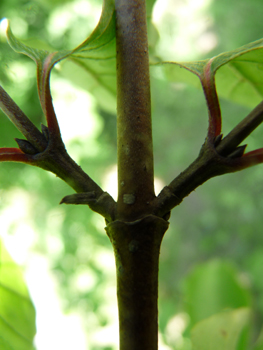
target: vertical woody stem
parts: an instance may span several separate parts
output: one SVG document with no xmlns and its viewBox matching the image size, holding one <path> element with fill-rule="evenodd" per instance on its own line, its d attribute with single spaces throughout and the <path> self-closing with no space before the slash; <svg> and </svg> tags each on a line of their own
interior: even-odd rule
<svg viewBox="0 0 263 350">
<path fill-rule="evenodd" d="M 158 312 L 157 308 L 158 290 L 158 267 L 160 246 L 164 233 L 168 227 L 168 223 L 164 220 L 151 214 L 151 203 L 155 197 L 153 181 L 153 157 L 149 68 L 146 16 L 145 0 L 115 0 L 116 18 L 117 76 L 117 132 L 118 154 L 118 199 L 115 220 L 109 224 L 106 229 L 114 248 L 117 271 L 117 290 L 120 331 L 120 350 L 158 350 Z"/>
<path fill-rule="evenodd" d="M 153 174 L 153 153 L 152 140 L 149 66 L 147 32 L 145 0 L 115 0 L 116 14 L 117 75 L 117 114 L 118 152 L 118 192 L 119 190 L 117 217 L 122 220 L 128 221 L 132 221 L 149 213 L 149 203 L 154 197 Z"/>
<path fill-rule="evenodd" d="M 126 223 L 119 221 L 114 221 L 107 226 L 107 232 L 114 248 L 117 272 L 117 287 L 119 318 L 120 344 L 120 350 L 158 350 L 158 313 L 157 309 L 158 289 L 158 269 L 160 245 L 164 234 L 168 227 L 168 223 L 164 220 L 152 215 L 150 215 L 140 220 L 130 223 Z"/>
</svg>

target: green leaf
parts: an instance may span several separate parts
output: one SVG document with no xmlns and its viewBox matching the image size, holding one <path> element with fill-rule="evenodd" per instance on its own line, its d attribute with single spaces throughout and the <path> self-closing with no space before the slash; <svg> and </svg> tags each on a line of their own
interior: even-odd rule
<svg viewBox="0 0 263 350">
<path fill-rule="evenodd" d="M 75 65 L 69 69 L 70 65 L 68 61 L 63 74 L 67 74 L 67 70 L 69 70 L 69 76 L 75 84 L 81 85 L 96 95 L 103 103 L 104 95 L 109 96 L 115 103 L 116 87 L 116 72 L 115 45 L 115 29 L 114 0 L 104 0 L 102 12 L 100 20 L 97 26 L 89 37 L 83 43 L 73 50 L 67 50 L 49 53 L 49 51 L 32 48 L 24 44 L 12 35 L 10 27 L 8 28 L 7 35 L 10 46 L 16 51 L 26 55 L 35 61 L 37 65 L 38 85 L 40 99 L 42 107 L 47 118 L 48 122 L 54 119 L 53 110 L 50 117 L 48 115 L 51 109 L 51 100 L 49 88 L 49 78 L 50 72 L 54 65 L 63 59 L 67 58 Z"/>
<path fill-rule="evenodd" d="M 239 308 L 241 309 L 226 311 L 222 312 L 200 322 L 192 329 L 192 340 L 193 350 L 243 350 L 247 349 L 249 331 L 249 327 L 251 322 L 250 311 L 248 308 Z"/>
<path fill-rule="evenodd" d="M 185 282 L 186 311 L 190 316 L 192 325 L 206 318 L 227 308 L 236 308 L 250 306 L 250 297 L 246 288 L 239 282 L 237 273 L 231 264 L 217 260 L 213 260 L 196 267 L 194 270 L 187 278 Z"/>
<path fill-rule="evenodd" d="M 113 0 L 104 1 L 104 5 L 101 18 L 99 23 L 93 34 L 70 54 L 70 58 L 63 63 L 63 68 L 62 73 L 65 77 L 70 79 L 73 83 L 91 92 L 96 98 L 99 103 L 103 108 L 112 112 L 116 112 L 116 53 L 115 30 L 115 6 Z"/>
<path fill-rule="evenodd" d="M 48 83 L 50 71 L 55 64 L 62 60 L 60 74 L 72 81 L 72 83 L 92 93 L 102 108 L 116 114 L 116 53 L 115 30 L 115 0 L 104 0 L 102 12 L 100 20 L 97 26 L 90 36 L 81 44 L 75 49 L 50 53 L 49 51 L 36 49 L 28 46 L 23 43 L 14 37 L 9 27 L 7 34 L 9 43 L 14 50 L 30 57 L 36 62 L 38 69 L 38 83 L 40 100 L 46 116 L 49 109 L 47 103 L 45 94 Z M 150 22 L 151 13 L 156 0 L 146 0 L 147 12 L 149 18 L 148 25 L 148 30 L 152 37 L 157 37 L 156 30 Z"/>
<path fill-rule="evenodd" d="M 263 348 L 263 329 L 261 329 L 261 331 L 252 349 L 255 350 L 262 350 Z"/>
<path fill-rule="evenodd" d="M 206 68 L 210 63 L 210 73 L 213 77 L 216 73 L 216 81 L 217 91 L 220 96 L 233 100 L 235 102 L 252 107 L 258 104 L 263 99 L 263 38 L 235 50 L 223 53 L 210 59 L 192 62 L 164 62 L 152 64 L 154 66 L 162 66 L 166 76 L 171 82 L 181 82 L 197 86 L 201 86 L 195 76 L 191 76 L 190 72 L 195 74 L 201 80 Z"/>
<path fill-rule="evenodd" d="M 35 310 L 30 298 L 21 270 L 12 259 L 6 250 L 2 242 L 0 242 L 0 346 L 1 350 L 31 350 L 34 348 L 33 341 L 36 331 L 35 324 Z"/>
<path fill-rule="evenodd" d="M 147 17 L 151 16 L 153 8 L 156 2 L 156 0 L 146 0 L 146 5 Z"/>
</svg>

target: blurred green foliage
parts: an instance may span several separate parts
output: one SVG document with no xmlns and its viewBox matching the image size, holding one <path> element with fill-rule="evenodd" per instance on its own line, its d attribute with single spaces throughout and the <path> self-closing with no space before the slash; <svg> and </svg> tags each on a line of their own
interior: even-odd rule
<svg viewBox="0 0 263 350">
<path fill-rule="evenodd" d="M 192 339 L 193 343 L 193 349 L 196 350 L 230 350 L 234 349 L 239 350 L 246 350 L 248 343 L 248 331 L 250 320 L 249 310 L 245 308 L 241 308 L 233 311 L 225 311 L 215 315 L 199 323 L 194 327 Z"/>
<path fill-rule="evenodd" d="M 202 319 L 227 308 L 252 307 L 254 317 L 250 342 L 254 342 L 257 338 L 263 323 L 263 288 L 262 275 L 263 253 L 262 219 L 263 201 L 262 165 L 242 172 L 213 179 L 191 194 L 172 214 L 170 227 L 164 239 L 160 259 L 160 292 L 159 309 L 160 329 L 163 340 L 173 350 L 191 350 L 190 328 Z M 96 329 L 105 327 L 112 322 L 108 309 L 110 304 L 116 302 L 112 288 L 115 282 L 114 271 L 108 267 L 112 253 L 109 241 L 103 230 L 104 222 L 87 208 L 79 206 L 58 206 L 59 201 L 71 191 L 66 184 L 43 170 L 19 164 L 1 163 L 0 168 L 0 213 L 10 204 L 10 195 L 22 188 L 30 198 L 31 223 L 36 233 L 33 250 L 49 259 L 51 271 L 57 279 L 64 311 L 77 311 L 83 316 L 89 347 L 93 350 L 114 348 L 111 343 L 102 346 L 95 342 L 91 336 Z M 182 84 L 169 83 L 155 71 L 152 78 L 153 134 L 156 177 L 161 180 L 163 185 L 168 183 L 195 159 L 206 135 L 208 117 L 204 98 L 201 91 Z M 75 10 L 78 1 L 50 0 L 1 0 L 0 5 L 0 18 L 9 17 L 15 35 L 35 45 L 57 49 L 69 49 L 77 46 L 91 31 L 97 20 L 93 13 Z M 259 0 L 218 1 L 213 0 L 207 10 L 211 20 L 210 30 L 216 35 L 218 44 L 210 52 L 194 58 L 201 59 L 229 50 L 263 37 L 262 17 L 263 7 Z M 95 117 L 84 115 L 83 118 L 92 119 L 102 126 L 94 136 L 74 138 L 66 142 L 68 150 L 88 174 L 100 184 L 105 184 L 105 177 L 116 163 L 116 117 L 112 107 L 108 110 L 98 105 Z M 44 121 L 38 100 L 33 64 L 25 56 L 14 54 L 2 36 L 0 42 L 0 82 L 21 108 L 38 127 Z M 249 109 L 222 99 L 223 129 L 224 135 L 248 113 Z M 0 133 L 1 147 L 15 146 L 14 137 L 22 137 L 0 111 Z M 261 126 L 248 140 L 248 150 L 262 147 Z M 152 28 L 151 37 L 151 53 L 158 55 L 158 32 Z M 63 81 L 65 74 L 64 70 L 56 69 L 53 74 L 54 83 L 58 80 Z M 14 235 L 18 224 L 14 221 L 3 234 Z M 91 3 L 98 12 L 102 1 L 88 0 L 80 3 Z M 177 336 L 172 336 L 178 323 L 183 324 Z M 83 285 L 78 282 L 86 276 L 91 282 Z M 150 8 L 154 1 L 149 1 Z M 260 341 L 257 350 L 261 349 Z"/>
<path fill-rule="evenodd" d="M 33 340 L 36 332 L 35 321 L 35 310 L 30 298 L 21 270 L 9 255 L 1 240 L 0 245 L 0 293 L 1 297 L 0 304 L 0 345 L 2 350 L 10 349 L 33 350 Z"/>
</svg>

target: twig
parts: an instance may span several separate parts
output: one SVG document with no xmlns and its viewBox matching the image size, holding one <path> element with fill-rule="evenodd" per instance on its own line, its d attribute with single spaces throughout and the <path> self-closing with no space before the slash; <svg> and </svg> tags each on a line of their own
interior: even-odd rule
<svg viewBox="0 0 263 350">
<path fill-rule="evenodd" d="M 263 121 L 263 101 L 255 107 L 248 116 L 243 119 L 227 136 L 223 138 L 216 148 L 217 152 L 222 156 L 226 156 L 235 150 L 238 145 L 258 127 Z"/>
<path fill-rule="evenodd" d="M 12 99 L 0 85 L 0 107 L 10 120 L 17 128 L 26 138 L 39 152 L 43 151 L 47 146 L 47 142 L 44 136 L 35 126 L 28 118 Z"/>
</svg>

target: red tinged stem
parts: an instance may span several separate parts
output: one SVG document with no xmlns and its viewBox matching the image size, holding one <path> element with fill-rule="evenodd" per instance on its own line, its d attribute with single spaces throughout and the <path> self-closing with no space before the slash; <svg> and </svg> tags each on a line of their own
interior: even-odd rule
<svg viewBox="0 0 263 350">
<path fill-rule="evenodd" d="M 213 142 L 216 136 L 218 136 L 221 132 L 221 113 L 220 106 L 216 90 L 215 83 L 215 78 L 213 73 L 211 70 L 211 65 L 214 59 L 210 59 L 204 68 L 203 74 L 200 77 L 203 89 L 206 99 L 209 112 L 209 122 L 208 135 L 208 139 Z"/>
<path fill-rule="evenodd" d="M 61 139 L 60 131 L 52 100 L 50 88 L 50 76 L 51 70 L 55 64 L 50 64 L 53 58 L 56 54 L 56 52 L 49 55 L 48 55 L 44 62 L 43 66 L 38 64 L 38 89 L 40 102 L 45 116 L 46 118 L 51 138 L 53 137 Z"/>
<path fill-rule="evenodd" d="M 1 156 L 3 154 L 24 154 L 20 149 L 16 148 L 0 148 L 0 152 Z"/>
<path fill-rule="evenodd" d="M 5 161 L 20 162 L 28 164 L 34 165 L 34 162 L 33 157 L 22 152 L 20 149 L 16 148 L 0 148 L 0 161 Z"/>
<path fill-rule="evenodd" d="M 242 156 L 240 160 L 242 165 L 243 165 L 243 168 L 245 168 L 256 165 L 262 163 L 263 163 L 263 148 L 261 148 L 247 153 Z"/>
</svg>

